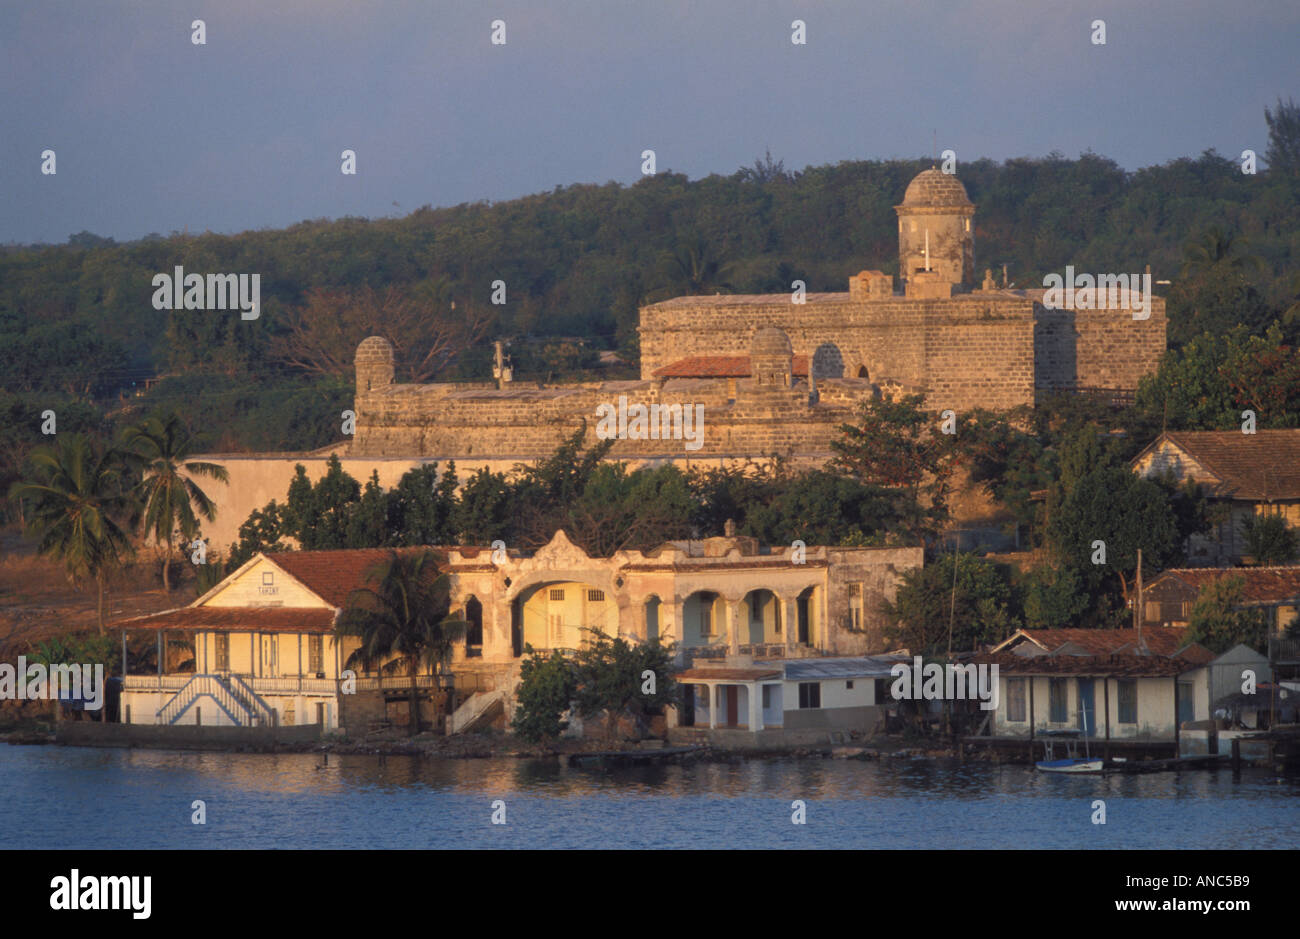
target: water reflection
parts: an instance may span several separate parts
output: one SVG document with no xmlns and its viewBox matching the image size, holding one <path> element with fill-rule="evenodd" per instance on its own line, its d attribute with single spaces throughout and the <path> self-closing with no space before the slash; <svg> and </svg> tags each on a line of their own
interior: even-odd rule
<svg viewBox="0 0 1300 939">
<path fill-rule="evenodd" d="M 558 759 L 421 760 L 417 758 L 304 754 L 247 754 L 6 746 L 0 749 L 0 844 L 21 845 L 32 818 L 42 819 L 42 847 L 790 847 L 857 848 L 920 847 L 1285 847 L 1300 837 L 1300 818 L 1294 810 L 1300 783 L 1248 772 L 1235 779 L 1229 770 L 1100 777 L 1043 775 L 1026 767 L 975 762 L 904 760 L 875 762 L 798 760 L 748 761 L 620 768 L 568 766 Z M 191 802 L 207 802 L 208 825 L 190 825 Z M 793 801 L 804 800 L 808 825 L 791 824 Z M 490 823 L 495 800 L 507 804 L 507 826 Z M 1092 825 L 1095 800 L 1106 801 L 1107 824 Z"/>
</svg>

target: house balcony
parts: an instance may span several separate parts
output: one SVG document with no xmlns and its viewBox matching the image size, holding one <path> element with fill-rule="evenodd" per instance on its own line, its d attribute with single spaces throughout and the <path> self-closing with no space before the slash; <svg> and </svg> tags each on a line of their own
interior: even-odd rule
<svg viewBox="0 0 1300 939">
<path fill-rule="evenodd" d="M 1300 639 L 1294 638 L 1274 638 L 1269 640 L 1269 650 L 1268 655 L 1270 663 L 1274 665 L 1284 665 L 1289 666 L 1300 665 Z"/>
</svg>

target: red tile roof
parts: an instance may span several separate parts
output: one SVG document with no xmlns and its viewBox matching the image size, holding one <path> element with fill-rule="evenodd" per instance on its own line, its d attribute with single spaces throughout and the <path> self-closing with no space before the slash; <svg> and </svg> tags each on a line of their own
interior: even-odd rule
<svg viewBox="0 0 1300 939">
<path fill-rule="evenodd" d="M 355 590 L 372 585 L 368 579 L 370 572 L 389 557 L 394 550 L 402 554 L 435 549 L 423 548 L 385 548 L 318 551 L 292 551 L 266 554 L 266 558 L 296 579 L 333 607 L 344 607 Z"/>
<path fill-rule="evenodd" d="M 976 664 L 997 664 L 1000 674 L 1019 675 L 1043 675 L 1117 677 L 1171 677 L 1179 675 L 1203 663 L 1193 663 L 1182 657 L 1145 656 L 1124 654 L 1118 655 L 1078 656 L 1071 655 L 1026 657 L 1008 653 L 975 655 L 969 661 Z"/>
<path fill-rule="evenodd" d="M 1138 631 L 1134 629 L 1104 629 L 1062 628 L 1058 629 L 1022 629 L 1012 638 L 1025 637 L 1044 649 L 1048 655 L 1055 655 L 1063 646 L 1073 645 L 1094 656 L 1118 654 L 1138 654 Z M 1187 646 L 1186 627 L 1147 627 L 1142 630 L 1142 639 L 1148 651 L 1154 656 L 1167 657 L 1182 652 L 1181 657 L 1200 664 L 1214 657 L 1200 645 Z M 1012 644 L 1009 639 L 1002 647 L 1009 648 Z"/>
<path fill-rule="evenodd" d="M 750 355 L 720 355 L 708 356 L 702 355 L 684 358 L 658 369 L 653 373 L 656 378 L 747 378 L 752 376 L 753 372 Z M 796 354 L 792 358 L 792 371 L 795 376 L 805 377 L 809 374 L 808 365 L 808 356 Z"/>
<path fill-rule="evenodd" d="M 1300 429 L 1264 430 L 1246 435 L 1238 431 L 1183 431 L 1167 432 L 1161 436 L 1173 443 L 1221 481 L 1211 490 L 1217 495 L 1245 500 L 1300 499 Z M 1159 438 L 1152 446 L 1159 445 Z"/>
<path fill-rule="evenodd" d="M 336 610 L 328 608 L 254 607 L 197 607 L 191 606 L 138 617 L 114 621 L 109 626 L 114 629 L 160 629 L 192 631 L 213 629 L 230 630 L 253 630 L 267 632 L 295 632 L 326 633 L 332 630 Z"/>
<path fill-rule="evenodd" d="M 1300 566 L 1283 567 L 1279 566 L 1254 568 L 1210 568 L 1168 569 L 1152 580 L 1147 589 L 1151 589 L 1170 580 L 1180 581 L 1196 591 L 1225 577 L 1240 577 L 1244 580 L 1243 599 L 1248 604 L 1269 604 L 1300 600 Z"/>
</svg>

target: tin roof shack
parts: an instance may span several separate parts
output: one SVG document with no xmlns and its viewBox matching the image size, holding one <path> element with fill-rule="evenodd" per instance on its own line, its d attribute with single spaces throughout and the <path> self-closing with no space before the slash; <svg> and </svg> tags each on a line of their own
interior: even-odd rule
<svg viewBox="0 0 1300 939">
<path fill-rule="evenodd" d="M 1243 644 L 1238 644 L 1212 660 L 1207 666 L 1209 673 L 1209 690 L 1212 718 L 1227 698 L 1245 693 L 1243 689 L 1254 686 L 1257 690 L 1273 680 L 1272 671 L 1266 656 Z"/>
<path fill-rule="evenodd" d="M 1202 646 L 1184 642 L 1185 630 L 1178 627 L 1144 630 L 1100 630 L 1084 629 L 1020 630 L 989 653 L 972 657 L 976 664 L 998 665 L 999 696 L 993 719 L 993 737 L 1033 739 L 1044 731 L 1078 729 L 1089 739 L 1107 745 L 1120 742 L 1177 746 L 1177 728 L 1181 723 L 1209 717 L 1209 663 L 1214 656 Z"/>
<path fill-rule="evenodd" d="M 868 737 L 884 727 L 891 667 L 906 660 L 904 655 L 755 661 L 744 655 L 716 661 L 698 660 L 676 676 L 683 693 L 683 706 L 669 738 L 672 743 L 707 742 L 715 746 L 774 748 L 826 744 Z"/>
<path fill-rule="evenodd" d="M 1158 477 L 1169 473 L 1180 483 L 1197 482 L 1206 496 L 1227 507 L 1226 518 L 1207 535 L 1191 536 L 1186 551 L 1193 564 L 1210 566 L 1236 564 L 1248 556 L 1243 527 L 1245 519 L 1255 515 L 1280 514 L 1292 528 L 1300 527 L 1300 429 L 1259 430 L 1254 433 L 1176 431 L 1163 433 L 1133 460 L 1133 470 L 1144 477 Z"/>
<path fill-rule="evenodd" d="M 1143 623 L 1147 626 L 1185 626 L 1189 622 L 1192 608 L 1201 590 L 1210 584 L 1228 577 L 1240 578 L 1243 584 L 1243 596 L 1239 608 L 1265 609 L 1269 620 L 1269 637 L 1280 638 L 1288 626 L 1300 619 L 1300 567 L 1287 566 L 1252 568 L 1186 568 L 1166 570 L 1153 579 L 1143 590 Z"/>
</svg>

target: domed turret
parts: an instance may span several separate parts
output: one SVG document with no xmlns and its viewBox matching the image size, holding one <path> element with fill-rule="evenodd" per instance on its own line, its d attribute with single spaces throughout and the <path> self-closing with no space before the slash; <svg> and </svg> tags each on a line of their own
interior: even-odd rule
<svg viewBox="0 0 1300 939">
<path fill-rule="evenodd" d="M 950 287 L 974 286 L 973 221 L 974 207 L 962 183 L 953 175 L 932 168 L 919 173 L 907 187 L 902 203 L 895 207 L 899 220 L 900 274 L 909 296 L 918 295 L 917 288 L 923 284 L 926 295 L 950 292 Z"/>
<path fill-rule="evenodd" d="M 358 345 L 355 358 L 356 378 L 356 394 L 363 394 L 379 390 L 391 384 L 394 376 L 394 351 L 390 342 L 383 337 L 372 336 L 365 339 Z"/>
<path fill-rule="evenodd" d="M 751 367 L 753 377 L 759 385 L 764 387 L 787 388 L 792 385 L 793 373 L 793 351 L 789 336 L 782 330 L 772 325 L 756 328 L 751 343 Z"/>
</svg>

